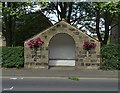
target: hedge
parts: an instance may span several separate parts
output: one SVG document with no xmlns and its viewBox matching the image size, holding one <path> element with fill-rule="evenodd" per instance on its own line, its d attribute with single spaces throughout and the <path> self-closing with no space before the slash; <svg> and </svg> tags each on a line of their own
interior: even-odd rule
<svg viewBox="0 0 120 93">
<path fill-rule="evenodd" d="M 101 51 L 102 61 L 100 67 L 100 69 L 107 70 L 120 70 L 120 57 L 119 53 L 120 49 L 120 45 L 114 45 L 110 44 L 108 45 L 102 46 Z M 19 68 L 24 66 L 24 48 L 19 46 L 20 47 L 2 47 L 2 67 L 12 68 L 14 67 Z"/>
<path fill-rule="evenodd" d="M 101 48 L 101 50 L 102 62 L 100 68 L 104 70 L 120 70 L 120 57 L 119 53 L 120 49 L 120 45 L 116 45 L 108 44 L 110 45 L 106 45 Z"/>
<path fill-rule="evenodd" d="M 21 46 L 17 47 L 2 47 L 2 67 L 13 68 L 14 67 L 19 68 L 24 66 L 24 57 L 23 53 L 24 55 L 23 47 L 19 47 Z"/>
</svg>

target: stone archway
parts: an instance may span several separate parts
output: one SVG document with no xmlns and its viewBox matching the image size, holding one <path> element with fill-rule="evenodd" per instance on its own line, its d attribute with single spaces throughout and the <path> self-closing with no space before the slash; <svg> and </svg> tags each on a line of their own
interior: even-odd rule
<svg viewBox="0 0 120 93">
<path fill-rule="evenodd" d="M 25 41 L 24 46 L 24 51 L 25 65 L 23 65 L 27 68 L 41 68 L 48 69 L 49 67 L 52 68 L 52 65 L 55 66 L 62 66 L 62 68 L 60 67 L 60 69 L 64 69 L 63 68 L 63 66 L 70 66 L 66 68 L 69 69 L 67 68 L 84 69 L 88 69 L 95 68 L 99 67 L 100 61 L 100 42 L 90 37 L 77 29 L 66 22 L 64 21 L 60 21 L 62 22 L 57 23 L 53 26 L 43 31 L 36 35 Z M 34 60 L 34 52 L 32 52 L 30 47 L 28 46 L 28 42 L 33 39 L 37 38 L 39 37 L 44 41 L 43 45 L 38 48 L 36 60 Z M 82 47 L 85 41 L 90 41 L 88 42 L 96 44 L 96 48 L 89 51 L 89 53 L 86 53 L 86 50 L 82 49 L 84 48 Z M 70 67 L 71 66 L 73 67 Z"/>
<path fill-rule="evenodd" d="M 71 36 L 65 33 L 58 33 L 60 34 L 55 34 L 57 35 L 53 36 L 49 43 L 49 66 L 75 66 L 75 42 Z"/>
</svg>

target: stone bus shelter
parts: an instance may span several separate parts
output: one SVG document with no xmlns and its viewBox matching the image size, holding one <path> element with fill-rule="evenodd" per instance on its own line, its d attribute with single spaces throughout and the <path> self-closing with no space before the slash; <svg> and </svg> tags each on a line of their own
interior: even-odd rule
<svg viewBox="0 0 120 93">
<path fill-rule="evenodd" d="M 72 26 L 63 20 L 57 23 L 53 26 L 47 29 L 32 37 L 24 42 L 24 60 L 25 58 L 24 67 L 27 68 L 41 68 L 48 69 L 51 67 L 72 67 L 75 69 L 96 69 L 99 67 L 100 63 L 100 42 L 95 39 L 92 38 L 84 33 L 78 29 Z M 35 53 L 27 44 L 27 42 L 38 37 L 39 37 L 44 41 L 43 45 L 38 48 L 36 52 L 36 55 Z M 96 48 L 88 51 L 83 49 L 83 45 L 85 41 L 88 41 L 92 43 L 96 44 Z"/>
</svg>

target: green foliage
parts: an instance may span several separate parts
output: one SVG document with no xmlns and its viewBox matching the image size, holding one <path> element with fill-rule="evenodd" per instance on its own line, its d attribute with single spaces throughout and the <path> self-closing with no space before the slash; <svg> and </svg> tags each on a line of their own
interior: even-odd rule
<svg viewBox="0 0 120 93">
<path fill-rule="evenodd" d="M 72 80 L 79 81 L 79 78 L 77 77 L 68 77 L 68 79 Z"/>
<path fill-rule="evenodd" d="M 2 3 L 0 3 L 0 8 L 2 8 Z"/>
<path fill-rule="evenodd" d="M 24 61 L 23 51 L 23 47 L 3 47 L 2 50 L 2 67 L 6 67 L 11 68 L 15 67 L 20 68 L 18 67 L 23 67 Z"/>
<path fill-rule="evenodd" d="M 22 2 L 7 2 L 8 6 L 7 7 L 3 7 L 3 12 L 5 16 L 14 16 L 15 18 L 15 15 L 17 19 L 18 18 L 23 15 L 26 14 L 26 8 L 24 7 L 28 6 L 32 6 L 32 3 Z"/>
<path fill-rule="evenodd" d="M 30 13 L 23 16 L 18 19 L 18 20 L 16 21 L 20 23 L 16 24 L 16 28 L 14 34 L 15 34 L 14 39 L 15 45 L 19 45 L 19 46 L 24 44 L 24 41 L 29 38 L 39 33 L 43 30 L 51 26 L 52 25 L 46 17 L 40 12 L 35 12 L 37 13 Z"/>
<path fill-rule="evenodd" d="M 103 18 L 105 18 L 105 16 L 109 16 L 110 17 L 112 21 L 111 20 L 112 24 L 114 23 L 115 25 L 117 23 L 118 25 L 119 22 L 118 17 L 119 19 L 120 11 L 120 2 L 105 2 L 103 3 L 102 3 L 100 7 L 101 7 L 101 13 Z M 106 11 L 107 13 L 110 15 L 106 15 Z"/>
<path fill-rule="evenodd" d="M 29 5 L 30 6 L 31 3 L 21 2 L 2 2 L 2 17 L 3 15 L 2 20 L 3 18 L 2 22 L 2 26 L 3 30 L 2 30 L 4 38 L 5 36 L 6 42 L 6 46 L 12 46 L 14 42 L 13 39 L 14 41 L 14 32 L 16 24 L 16 20 L 20 17 L 27 13 L 27 9 Z"/>
<path fill-rule="evenodd" d="M 119 54 L 120 48 L 119 49 L 120 45 L 114 45 L 110 44 L 108 45 L 103 46 L 101 50 L 102 60 L 101 67 L 100 68 L 104 70 L 119 70 L 120 68 L 120 58 Z"/>
<path fill-rule="evenodd" d="M 120 8 L 119 10 L 120 6 L 120 3 L 118 2 L 106 2 L 102 4 L 101 3 L 101 8 L 108 11 L 112 14 L 116 14 L 120 12 Z"/>
<path fill-rule="evenodd" d="M 107 43 L 108 44 L 110 44 L 110 38 L 109 36 Z"/>
</svg>

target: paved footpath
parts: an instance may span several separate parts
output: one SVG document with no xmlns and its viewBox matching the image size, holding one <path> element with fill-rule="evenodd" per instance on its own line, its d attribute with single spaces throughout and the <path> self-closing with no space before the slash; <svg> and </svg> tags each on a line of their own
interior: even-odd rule
<svg viewBox="0 0 120 93">
<path fill-rule="evenodd" d="M 89 78 L 118 78 L 118 72 L 120 71 L 110 71 L 94 70 L 49 70 L 33 69 L 1 69 L 2 71 L 2 76 L 5 77 L 13 76 L 17 77 L 15 76 L 20 77 L 74 77 Z"/>
</svg>

